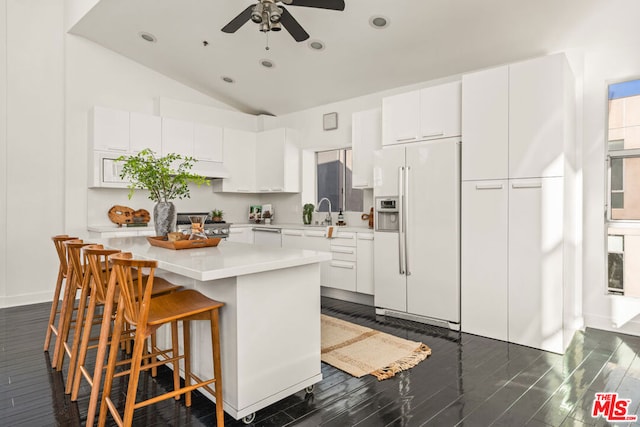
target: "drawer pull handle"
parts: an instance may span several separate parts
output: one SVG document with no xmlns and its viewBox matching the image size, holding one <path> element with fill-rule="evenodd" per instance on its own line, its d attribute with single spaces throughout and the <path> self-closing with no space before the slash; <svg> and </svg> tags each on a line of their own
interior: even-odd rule
<svg viewBox="0 0 640 427">
<path fill-rule="evenodd" d="M 479 190 L 486 190 L 499 189 L 503 189 L 503 185 L 501 184 L 497 184 L 499 185 L 476 185 L 476 189 Z"/>
<path fill-rule="evenodd" d="M 337 264 L 332 262 L 331 265 L 333 267 L 348 269 L 352 269 L 355 267 L 351 264 L 347 265 L 348 264 Z"/>
<path fill-rule="evenodd" d="M 515 189 L 527 189 L 540 188 L 542 187 L 542 183 L 538 182 L 539 183 L 521 184 L 512 184 L 512 188 Z"/>
<path fill-rule="evenodd" d="M 333 247 L 335 248 L 331 248 L 331 252 L 338 253 L 350 254 L 354 254 L 355 252 L 354 250 L 350 249 L 343 249 L 337 248 Z"/>
<path fill-rule="evenodd" d="M 410 137 L 398 138 L 395 140 L 398 142 L 403 142 L 418 139 L 414 136 Z"/>
</svg>

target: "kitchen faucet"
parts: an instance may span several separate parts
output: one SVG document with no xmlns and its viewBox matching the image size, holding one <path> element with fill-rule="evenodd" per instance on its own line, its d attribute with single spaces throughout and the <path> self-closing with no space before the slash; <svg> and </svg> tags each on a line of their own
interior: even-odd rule
<svg viewBox="0 0 640 427">
<path fill-rule="evenodd" d="M 322 202 L 326 200 L 328 203 L 329 208 L 328 211 L 327 215 L 324 221 L 325 225 L 332 225 L 331 208 L 331 203 L 329 199 L 325 197 L 319 200 L 316 212 L 320 212 L 319 209 Z"/>
</svg>

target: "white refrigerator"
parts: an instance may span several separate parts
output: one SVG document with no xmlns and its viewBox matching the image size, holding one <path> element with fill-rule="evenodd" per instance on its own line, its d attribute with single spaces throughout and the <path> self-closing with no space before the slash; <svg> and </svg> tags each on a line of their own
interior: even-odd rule
<svg viewBox="0 0 640 427">
<path fill-rule="evenodd" d="M 374 231 L 374 279 L 375 287 L 374 302 L 378 313 L 401 317 L 408 317 L 418 320 L 458 329 L 460 321 L 460 138 L 448 138 L 438 140 L 393 147 L 376 151 L 374 159 L 374 197 L 398 197 L 400 230 L 395 232 Z"/>
</svg>

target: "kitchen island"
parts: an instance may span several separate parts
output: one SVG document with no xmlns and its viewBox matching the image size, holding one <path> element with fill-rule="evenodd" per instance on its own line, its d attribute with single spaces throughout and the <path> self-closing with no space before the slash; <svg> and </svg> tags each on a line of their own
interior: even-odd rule
<svg viewBox="0 0 640 427">
<path fill-rule="evenodd" d="M 220 329 L 224 410 L 236 419 L 250 417 L 257 411 L 281 399 L 311 386 L 322 379 L 320 356 L 320 263 L 331 258 L 329 253 L 304 250 L 273 248 L 266 249 L 247 244 L 223 241 L 216 247 L 174 250 L 151 246 L 144 237 L 118 237 L 93 240 L 108 247 L 130 252 L 136 257 L 158 260 L 157 275 L 184 287 L 197 290 L 209 297 L 225 303 L 220 313 Z M 200 377 L 212 377 L 210 334 L 209 323 L 195 321 L 192 327 L 192 370 Z M 213 400 L 213 396 L 200 389 Z"/>
</svg>

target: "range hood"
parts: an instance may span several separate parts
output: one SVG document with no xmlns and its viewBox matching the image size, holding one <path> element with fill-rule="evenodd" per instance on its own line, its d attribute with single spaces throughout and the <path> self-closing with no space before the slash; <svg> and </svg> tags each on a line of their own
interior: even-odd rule
<svg viewBox="0 0 640 427">
<path fill-rule="evenodd" d="M 207 178 L 228 178 L 231 176 L 226 168 L 225 168 L 223 163 L 219 162 L 205 161 L 200 160 L 194 164 L 193 169 L 190 171 L 195 174 L 201 175 Z"/>
</svg>

